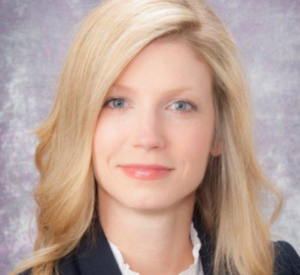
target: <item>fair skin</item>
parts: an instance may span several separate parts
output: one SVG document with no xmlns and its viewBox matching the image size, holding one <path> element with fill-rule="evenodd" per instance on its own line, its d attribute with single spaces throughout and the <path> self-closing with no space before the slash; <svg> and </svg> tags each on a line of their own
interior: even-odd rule
<svg viewBox="0 0 300 275">
<path fill-rule="evenodd" d="M 125 262 L 130 265 L 130 269 L 143 275 L 163 274 L 168 275 L 176 275 L 189 268 L 194 261 L 189 233 L 197 188 L 202 181 L 210 154 L 216 156 L 220 153 L 220 147 L 213 147 L 214 131 L 214 114 L 211 71 L 201 58 L 197 58 L 188 46 L 179 41 L 158 41 L 147 46 L 132 60 L 119 77 L 106 97 L 104 105 L 99 115 L 94 137 L 92 156 L 94 173 L 98 183 L 98 191 L 100 215 L 100 221 L 107 238 L 120 249 Z M 121 169 L 121 165 L 131 163 L 160 164 L 172 169 L 165 177 L 149 180 L 130 177 Z M 112 101 L 107 101 L 110 97 L 118 98 Z"/>
</svg>

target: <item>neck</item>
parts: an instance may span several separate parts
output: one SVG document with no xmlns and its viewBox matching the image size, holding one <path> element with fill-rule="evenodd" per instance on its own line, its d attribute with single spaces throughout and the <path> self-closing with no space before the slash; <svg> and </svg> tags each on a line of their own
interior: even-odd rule
<svg viewBox="0 0 300 275">
<path fill-rule="evenodd" d="M 98 190 L 100 223 L 108 240 L 117 246 L 120 250 L 124 259 L 125 263 L 129 264 L 131 270 L 137 272 L 142 275 L 158 274 L 173 275 L 177 275 L 181 272 L 189 268 L 194 261 L 192 250 L 193 247 L 189 237 L 195 198 L 194 193 L 176 205 L 162 211 L 146 211 L 129 208 L 122 205 L 111 197 L 100 187 Z"/>
</svg>

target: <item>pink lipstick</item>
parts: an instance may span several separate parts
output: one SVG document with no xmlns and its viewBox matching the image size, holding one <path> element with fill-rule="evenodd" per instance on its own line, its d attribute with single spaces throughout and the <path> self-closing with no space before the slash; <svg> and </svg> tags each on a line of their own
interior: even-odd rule
<svg viewBox="0 0 300 275">
<path fill-rule="evenodd" d="M 126 165 L 121 165 L 121 167 L 124 173 L 129 176 L 133 178 L 144 180 L 153 180 L 161 178 L 168 175 L 173 169 L 159 165 L 155 165 L 135 164 L 130 164 Z"/>
</svg>

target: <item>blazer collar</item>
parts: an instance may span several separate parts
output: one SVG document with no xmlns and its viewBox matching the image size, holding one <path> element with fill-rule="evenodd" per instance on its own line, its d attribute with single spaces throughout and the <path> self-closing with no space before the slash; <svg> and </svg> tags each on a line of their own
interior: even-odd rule
<svg viewBox="0 0 300 275">
<path fill-rule="evenodd" d="M 213 260 L 215 248 L 215 242 L 214 238 L 207 233 L 203 224 L 201 220 L 201 217 L 199 213 L 194 213 L 193 218 L 193 223 L 196 230 L 198 234 L 198 236 L 201 242 L 201 247 L 199 252 L 199 256 L 202 263 L 203 269 L 205 275 L 212 275 L 213 273 Z"/>
<path fill-rule="evenodd" d="M 107 239 L 100 225 L 98 218 L 94 219 L 93 227 L 94 237 L 85 237 L 81 243 L 76 251 L 76 261 L 77 269 L 79 269 L 80 274 L 89 275 L 122 275 L 109 244 Z M 206 233 L 204 228 L 201 222 L 201 218 L 198 214 L 194 214 L 193 219 L 194 226 L 197 232 L 198 232 L 198 236 L 201 242 L 201 248 L 199 254 L 202 263 L 203 269 L 205 275 L 213 275 L 213 266 L 212 264 L 214 248 L 214 243 L 212 238 Z"/>
</svg>

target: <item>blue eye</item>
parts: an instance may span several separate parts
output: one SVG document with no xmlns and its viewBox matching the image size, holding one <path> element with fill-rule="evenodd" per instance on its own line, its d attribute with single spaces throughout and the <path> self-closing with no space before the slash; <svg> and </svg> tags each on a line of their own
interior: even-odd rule
<svg viewBox="0 0 300 275">
<path fill-rule="evenodd" d="M 108 100 L 107 100 L 104 105 L 105 106 L 109 105 L 112 102 L 113 103 L 112 106 L 109 107 L 116 108 L 120 108 L 124 107 L 122 105 L 123 102 L 124 104 L 124 99 L 120 98 L 112 98 Z"/>
<path fill-rule="evenodd" d="M 197 106 L 187 100 L 180 100 L 175 102 L 172 104 L 176 104 L 177 107 L 175 107 L 177 111 L 182 114 L 187 113 L 194 111 L 197 111 Z M 117 97 L 115 98 L 110 98 L 104 103 L 103 107 L 104 107 L 108 106 L 109 108 L 116 109 L 121 109 L 123 108 L 126 101 L 122 98 Z M 110 104 L 111 103 L 113 104 Z"/>
<path fill-rule="evenodd" d="M 179 108 L 179 112 L 180 111 L 190 112 L 193 107 L 190 103 L 183 101 L 178 101 L 173 104 L 177 104 L 177 107 Z"/>
</svg>

